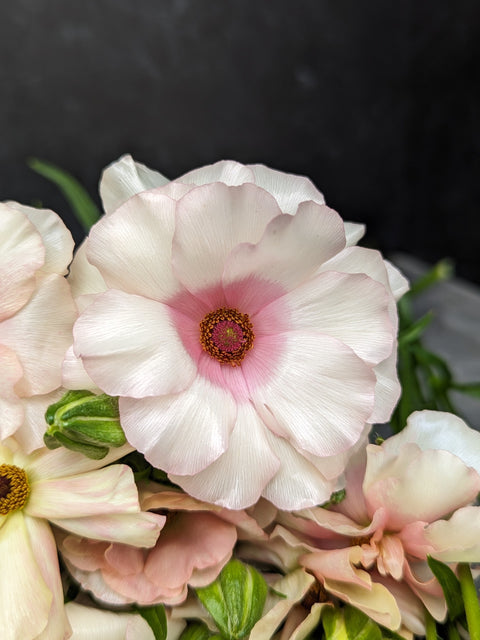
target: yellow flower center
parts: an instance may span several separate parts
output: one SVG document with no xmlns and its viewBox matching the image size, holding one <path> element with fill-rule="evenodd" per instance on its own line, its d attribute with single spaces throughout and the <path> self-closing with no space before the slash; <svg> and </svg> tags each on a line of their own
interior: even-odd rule
<svg viewBox="0 0 480 640">
<path fill-rule="evenodd" d="M 233 366 L 240 365 L 246 354 L 253 346 L 254 338 L 253 327 L 248 314 L 242 314 L 237 309 L 221 308 L 207 314 L 200 323 L 200 341 L 204 350 L 212 357 L 223 364 L 227 363 Z"/>
<path fill-rule="evenodd" d="M 30 487 L 26 473 L 23 469 L 14 465 L 2 464 L 0 467 L 0 514 L 5 515 L 24 507 L 30 492 Z"/>
</svg>

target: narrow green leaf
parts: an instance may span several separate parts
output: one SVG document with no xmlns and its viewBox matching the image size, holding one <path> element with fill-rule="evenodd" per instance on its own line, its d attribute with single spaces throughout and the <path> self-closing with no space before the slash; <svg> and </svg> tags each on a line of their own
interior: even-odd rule
<svg viewBox="0 0 480 640">
<path fill-rule="evenodd" d="M 406 295 L 413 298 L 423 291 L 440 282 L 450 279 L 454 273 L 454 263 L 449 259 L 447 258 L 440 261 L 431 268 L 427 273 L 422 276 L 412 284 L 410 290 Z"/>
<path fill-rule="evenodd" d="M 179 640 L 206 640 L 211 637 L 211 635 L 207 627 L 204 623 L 198 622 L 190 623 L 182 633 Z"/>
<path fill-rule="evenodd" d="M 31 158 L 27 161 L 30 168 L 47 179 L 55 184 L 60 190 L 69 203 L 76 217 L 86 232 L 99 219 L 101 214 L 97 206 L 82 185 L 72 175 L 53 164 L 37 158 Z"/>
<path fill-rule="evenodd" d="M 450 620 L 455 620 L 464 614 L 464 606 L 460 582 L 452 570 L 445 564 L 429 556 L 427 558 L 429 567 L 437 579 L 441 586 L 447 603 L 448 613 Z"/>
<path fill-rule="evenodd" d="M 166 640 L 167 634 L 167 622 L 164 605 L 157 605 L 152 607 L 137 607 L 137 612 L 144 618 L 151 628 L 154 634 L 156 640 Z"/>
<path fill-rule="evenodd" d="M 453 383 L 451 386 L 452 389 L 475 398 L 480 399 L 480 382 L 475 383 Z"/>
<path fill-rule="evenodd" d="M 399 333 L 398 341 L 400 346 L 403 346 L 412 342 L 417 341 L 421 337 L 425 330 L 430 324 L 434 316 L 432 311 L 430 311 L 413 323 L 404 329 Z"/>
<path fill-rule="evenodd" d="M 200 600 L 212 617 L 221 633 L 228 640 L 236 640 L 247 636 L 257 621 L 261 618 L 267 593 L 267 586 L 263 577 L 252 567 L 244 564 L 237 560 L 231 560 L 224 568 L 215 582 L 206 587 L 198 588 L 196 592 Z"/>
</svg>

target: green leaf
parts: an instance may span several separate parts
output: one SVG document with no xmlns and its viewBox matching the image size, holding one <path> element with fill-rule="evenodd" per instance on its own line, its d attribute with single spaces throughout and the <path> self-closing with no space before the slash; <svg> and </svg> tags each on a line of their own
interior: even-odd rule
<svg viewBox="0 0 480 640">
<path fill-rule="evenodd" d="M 382 640 L 382 634 L 378 625 L 370 618 L 366 614 L 355 608 L 347 605 L 344 609 L 344 617 L 348 640 Z"/>
<path fill-rule="evenodd" d="M 431 322 L 433 318 L 433 313 L 430 311 L 427 313 L 418 320 L 414 322 L 404 329 L 399 333 L 398 342 L 400 346 L 403 346 L 410 343 L 418 340 L 424 332 Z"/>
<path fill-rule="evenodd" d="M 37 158 L 31 158 L 27 161 L 30 168 L 47 179 L 55 184 L 60 190 L 69 203 L 76 217 L 86 232 L 100 217 L 100 212 L 96 205 L 82 185 L 70 174 L 62 169 L 53 164 Z"/>
<path fill-rule="evenodd" d="M 451 386 L 452 389 L 475 398 L 480 399 L 480 382 L 475 383 L 453 383 Z"/>
<path fill-rule="evenodd" d="M 157 605 L 152 607 L 137 607 L 136 609 L 139 614 L 144 618 L 151 628 L 154 634 L 156 640 L 166 640 L 167 634 L 167 623 L 164 605 Z"/>
<path fill-rule="evenodd" d="M 445 564 L 428 555 L 427 560 L 430 568 L 440 584 L 443 590 L 448 609 L 448 613 L 450 620 L 455 620 L 464 614 L 464 605 L 460 582 L 452 570 Z"/>
<path fill-rule="evenodd" d="M 211 637 L 211 635 L 207 627 L 204 623 L 198 622 L 190 623 L 182 633 L 179 640 L 206 640 Z"/>
<path fill-rule="evenodd" d="M 267 586 L 263 577 L 252 567 L 244 564 L 237 560 L 231 560 L 224 568 L 215 582 L 206 587 L 198 588 L 196 592 L 200 600 L 212 617 L 221 633 L 228 640 L 236 640 L 247 636 L 257 621 L 261 618 L 267 593 Z"/>
</svg>

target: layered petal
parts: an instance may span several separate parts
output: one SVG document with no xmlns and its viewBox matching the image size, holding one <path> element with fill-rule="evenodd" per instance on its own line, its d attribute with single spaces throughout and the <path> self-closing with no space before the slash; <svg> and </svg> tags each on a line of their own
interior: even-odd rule
<svg viewBox="0 0 480 640">
<path fill-rule="evenodd" d="M 20 401 L 14 389 L 16 384 L 21 378 L 23 374 L 22 368 L 14 351 L 5 346 L 0 343 L 0 369 L 1 373 L 0 382 L 0 410 L 2 418 L 0 424 L 0 440 L 3 440 L 12 435 L 22 423 L 24 418 L 24 412 Z"/>
<path fill-rule="evenodd" d="M 108 611 L 85 606 L 70 601 L 65 608 L 73 633 L 72 640 L 117 640 L 121 638 L 127 640 L 156 640 L 150 625 L 139 614 Z"/>
<path fill-rule="evenodd" d="M 188 389 L 181 393 L 137 400 L 129 398 L 121 398 L 120 405 L 122 424 L 129 442 L 138 450 L 142 452 L 153 465 L 170 473 L 188 475 L 197 473 L 206 467 L 223 454 L 228 446 L 230 434 L 234 426 L 237 412 L 236 404 L 231 394 L 198 375 Z"/>
<path fill-rule="evenodd" d="M 115 210 L 124 202 L 133 196 L 141 192 L 168 184 L 169 180 L 159 173 L 134 160 L 130 155 L 123 155 L 120 159 L 107 167 L 103 172 L 100 184 L 100 194 L 105 212 L 108 214 Z"/>
<path fill-rule="evenodd" d="M 255 503 L 259 498 L 265 486 L 278 470 L 281 463 L 272 451 L 266 438 L 264 425 L 251 405 L 247 404 L 239 404 L 235 426 L 231 434 L 228 450 L 205 469 L 193 476 L 171 474 L 170 478 L 191 495 L 200 499 L 232 509 L 242 509 Z"/>
<path fill-rule="evenodd" d="M 100 294 L 78 319 L 74 328 L 74 352 L 82 361 L 88 374 L 97 385 L 108 394 L 135 397 L 144 397 L 178 392 L 188 387 L 194 377 L 196 370 L 195 364 L 185 349 L 173 324 L 169 310 L 164 304 L 149 299 L 115 290 Z"/>
<path fill-rule="evenodd" d="M 268 380 L 262 385 L 252 390 L 252 398 L 260 413 L 272 430 L 279 435 L 286 438 L 298 449 L 307 451 L 319 456 L 331 456 L 342 452 L 357 442 L 363 431 L 365 422 L 371 412 L 374 400 L 373 390 L 375 381 L 374 373 L 351 349 L 334 338 L 326 335 L 296 331 L 285 334 L 285 347 Z"/>
<path fill-rule="evenodd" d="M 183 175 L 177 179 L 178 182 L 197 185 L 202 185 L 216 182 L 220 182 L 229 186 L 238 186 L 246 182 L 250 183 L 254 182 L 254 175 L 251 169 L 235 161 L 223 160 L 191 171 Z"/>
</svg>

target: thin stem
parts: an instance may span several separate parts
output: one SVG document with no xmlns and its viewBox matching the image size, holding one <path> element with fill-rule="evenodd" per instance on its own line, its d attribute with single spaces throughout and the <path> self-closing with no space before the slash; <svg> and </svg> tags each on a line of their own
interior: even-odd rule
<svg viewBox="0 0 480 640">
<path fill-rule="evenodd" d="M 468 628 L 471 640 L 480 640 L 480 605 L 469 564 L 465 563 L 460 563 L 457 570 L 464 602 Z"/>
<path fill-rule="evenodd" d="M 447 630 L 448 630 L 448 640 L 461 640 L 460 635 L 454 622 L 449 622 Z"/>
<path fill-rule="evenodd" d="M 426 636 L 426 640 L 437 640 L 436 622 L 428 611 L 426 609 L 425 614 Z"/>
</svg>

